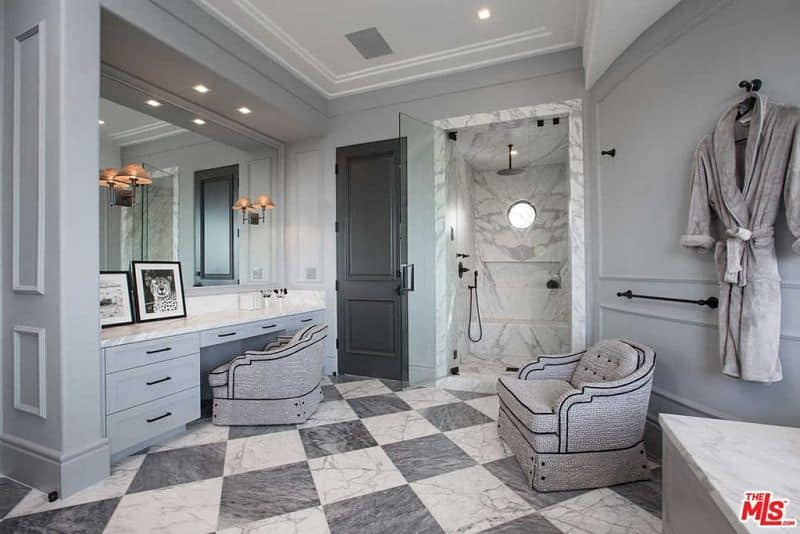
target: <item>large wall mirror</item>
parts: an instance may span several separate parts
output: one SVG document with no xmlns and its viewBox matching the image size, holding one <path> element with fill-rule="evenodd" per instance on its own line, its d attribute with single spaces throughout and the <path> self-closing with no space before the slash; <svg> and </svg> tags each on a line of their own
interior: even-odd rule
<svg viewBox="0 0 800 534">
<path fill-rule="evenodd" d="M 280 143 L 231 128 L 188 111 L 177 104 L 104 68 L 101 80 L 99 169 L 122 169 L 131 164 L 141 166 L 151 183 L 134 187 L 100 187 L 100 248 L 101 270 L 128 271 L 132 260 L 181 261 L 185 288 L 214 286 L 244 286 L 279 287 L 283 285 L 282 258 L 283 222 L 283 147 Z M 253 200 L 253 208 L 242 210 L 233 209 L 243 196 Z M 262 210 L 256 200 L 265 196 L 267 200 Z"/>
</svg>

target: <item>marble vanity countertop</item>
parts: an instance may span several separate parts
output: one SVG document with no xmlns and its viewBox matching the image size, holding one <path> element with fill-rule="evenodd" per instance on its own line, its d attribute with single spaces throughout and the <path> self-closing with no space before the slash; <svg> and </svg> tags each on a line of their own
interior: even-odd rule
<svg viewBox="0 0 800 534">
<path fill-rule="evenodd" d="M 252 311 L 247 311 L 236 309 L 226 309 L 203 313 L 190 313 L 186 318 L 171 319 L 105 328 L 101 333 L 101 347 L 103 348 L 177 335 L 203 331 L 214 328 L 221 328 L 268 319 L 327 309 L 324 305 L 301 301 L 297 302 L 290 299 L 280 301 L 276 300 L 267 304 L 266 308 Z"/>
<path fill-rule="evenodd" d="M 744 491 L 773 491 L 773 499 L 788 499 L 790 503 L 786 512 L 786 519 L 800 519 L 800 432 L 798 428 L 667 414 L 660 414 L 659 421 L 662 429 L 673 443 L 735 530 L 742 533 L 767 531 L 752 521 L 743 524 L 739 519 Z"/>
</svg>

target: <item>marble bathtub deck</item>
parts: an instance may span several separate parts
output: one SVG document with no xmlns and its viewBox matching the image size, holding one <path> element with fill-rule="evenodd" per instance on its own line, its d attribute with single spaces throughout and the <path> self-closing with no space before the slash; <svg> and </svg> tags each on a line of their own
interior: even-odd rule
<svg viewBox="0 0 800 534">
<path fill-rule="evenodd" d="M 443 532 L 542 533 L 661 533 L 661 497 L 659 469 L 654 480 L 587 491 L 539 493 L 527 487 L 521 469 L 496 433 L 498 399 L 481 381 L 448 377 L 435 386 L 400 391 L 393 382 L 355 377 L 332 377 L 324 387 L 325 401 L 306 424 L 275 427 L 216 427 L 205 418 L 190 424 L 187 433 L 125 459 L 113 467 L 111 478 L 64 500 L 48 503 L 45 494 L 0 476 L 0 533 L 51 532 L 279 533 L 439 533 Z"/>
</svg>

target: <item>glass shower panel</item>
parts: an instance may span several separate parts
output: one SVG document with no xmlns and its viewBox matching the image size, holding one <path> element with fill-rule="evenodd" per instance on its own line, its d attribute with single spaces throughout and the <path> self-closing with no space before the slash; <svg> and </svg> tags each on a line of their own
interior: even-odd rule
<svg viewBox="0 0 800 534">
<path fill-rule="evenodd" d="M 441 167 L 440 151 L 444 146 L 445 135 L 443 131 L 426 122 L 400 112 L 399 117 L 399 135 L 404 204 L 403 209 L 403 267 L 401 275 L 405 293 L 404 354 L 408 381 L 412 384 L 429 383 L 446 374 L 446 340 L 442 337 L 446 314 L 445 296 L 446 286 L 443 252 L 447 242 L 444 220 L 445 196 L 443 173 L 437 172 Z"/>
</svg>

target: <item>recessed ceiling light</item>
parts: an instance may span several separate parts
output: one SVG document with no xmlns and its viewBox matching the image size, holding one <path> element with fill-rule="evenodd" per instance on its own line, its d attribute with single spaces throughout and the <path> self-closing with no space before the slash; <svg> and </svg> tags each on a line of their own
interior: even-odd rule
<svg viewBox="0 0 800 534">
<path fill-rule="evenodd" d="M 193 123 L 197 124 L 198 125 L 202 125 L 206 124 L 206 121 L 200 118 L 195 118 L 194 120 L 193 118 Z"/>
<path fill-rule="evenodd" d="M 105 123 L 105 121 L 101 119 L 98 120 L 98 125 L 104 125 Z"/>
<path fill-rule="evenodd" d="M 490 18 L 491 14 L 490 10 L 487 8 L 483 8 L 478 10 L 478 16 L 480 20 L 485 20 Z"/>
<path fill-rule="evenodd" d="M 208 87 L 202 84 L 198 84 L 194 86 L 193 87 L 193 88 L 196 92 L 204 94 L 209 92 L 210 90 Z"/>
<path fill-rule="evenodd" d="M 158 101 L 154 99 L 150 99 L 145 102 L 145 103 L 150 106 L 153 107 L 157 107 L 161 106 L 161 103 Z"/>
<path fill-rule="evenodd" d="M 510 152 L 511 155 L 514 156 L 518 155 L 518 151 L 516 149 L 512 149 Z"/>
<path fill-rule="evenodd" d="M 251 112 L 252 111 L 248 108 L 244 106 L 237 109 L 242 114 L 250 114 Z"/>
</svg>

